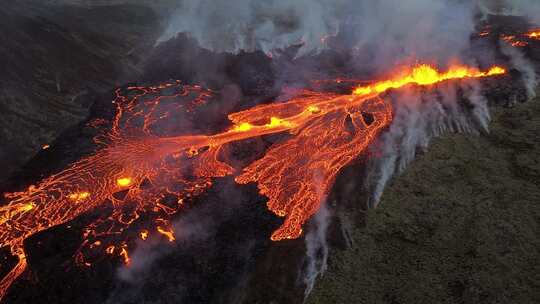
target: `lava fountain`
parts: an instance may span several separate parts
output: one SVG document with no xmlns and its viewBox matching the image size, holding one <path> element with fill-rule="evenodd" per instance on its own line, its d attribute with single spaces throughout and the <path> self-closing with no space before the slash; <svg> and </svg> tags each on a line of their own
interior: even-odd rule
<svg viewBox="0 0 540 304">
<path fill-rule="evenodd" d="M 0 247 L 9 247 L 12 254 L 18 257 L 19 263 L 0 281 L 0 300 L 12 283 L 27 267 L 23 241 L 33 234 L 67 222 L 108 202 L 114 207 L 110 216 L 89 225 L 84 233 L 83 248 L 101 248 L 108 254 L 117 254 L 129 265 L 128 246 L 124 243 L 105 246 L 98 238 L 120 233 L 144 213 L 156 213 L 155 232 L 164 235 L 171 243 L 175 238 L 169 222 L 170 216 L 179 211 L 184 199 L 200 194 L 213 184 L 211 179 L 233 174 L 236 170 L 219 159 L 220 150 L 228 143 L 275 133 L 290 133 L 291 137 L 270 147 L 264 156 L 243 168 L 235 178 L 238 184 L 257 183 L 260 194 L 268 197 L 267 207 L 276 215 L 284 218 L 284 223 L 270 236 L 273 241 L 298 238 L 302 233 L 302 225 L 317 211 L 329 192 L 339 171 L 362 153 L 379 133 L 392 121 L 392 107 L 378 95 L 389 89 L 396 89 L 410 84 L 429 85 L 453 79 L 478 78 L 504 74 L 505 70 L 500 67 L 494 67 L 485 72 L 464 66 L 453 66 L 446 72 L 440 72 L 426 64 L 400 71 L 388 80 L 357 87 L 350 96 L 308 91 L 284 103 L 266 104 L 228 115 L 232 125 L 228 130 L 211 135 L 198 134 L 167 137 L 154 134 L 153 126 L 176 111 L 191 109 L 207 102 L 212 93 L 197 86 L 189 86 L 176 82 L 153 87 L 130 87 L 125 90 L 117 89 L 114 102 L 117 108 L 110 132 L 95 139 L 102 147 L 93 154 L 74 163 L 64 170 L 48 177 L 24 191 L 4 194 L 8 202 L 0 208 Z M 175 97 L 189 97 L 190 103 L 178 104 Z M 175 206 L 162 202 L 166 196 L 175 198 Z M 149 231 L 145 229 L 140 232 L 141 239 L 147 239 Z M 161 95 L 165 90 L 174 90 L 175 94 Z M 83 261 L 85 256 L 76 258 Z"/>
</svg>

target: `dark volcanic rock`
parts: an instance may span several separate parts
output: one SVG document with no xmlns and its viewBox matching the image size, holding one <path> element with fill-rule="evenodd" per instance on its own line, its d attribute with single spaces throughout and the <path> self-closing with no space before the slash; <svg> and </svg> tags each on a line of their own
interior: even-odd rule
<svg viewBox="0 0 540 304">
<path fill-rule="evenodd" d="M 107 91 L 118 84 L 137 77 L 139 64 L 146 49 L 152 45 L 160 30 L 156 14 L 149 8 L 131 5 L 103 6 L 40 5 L 39 1 L 25 2 L 20 1 L 0 7 L 0 35 L 5 38 L 0 47 L 0 65 L 3 69 L 0 79 L 0 168 L 0 180 L 4 179 L 39 151 L 43 145 L 49 144 L 65 129 L 78 123 L 88 116 L 88 110 L 95 98 L 95 92 Z"/>
</svg>

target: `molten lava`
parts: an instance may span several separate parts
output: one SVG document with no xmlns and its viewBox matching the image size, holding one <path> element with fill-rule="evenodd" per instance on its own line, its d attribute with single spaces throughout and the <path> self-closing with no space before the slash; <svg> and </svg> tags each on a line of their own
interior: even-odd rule
<svg viewBox="0 0 540 304">
<path fill-rule="evenodd" d="M 524 47 L 528 45 L 528 42 L 520 40 L 515 36 L 513 35 L 502 35 L 500 38 L 509 44 L 514 47 Z"/>
<path fill-rule="evenodd" d="M 172 242 L 176 240 L 174 234 L 174 233 L 172 229 L 167 229 L 160 226 L 157 227 L 157 232 L 158 232 L 163 235 L 167 238 L 169 242 Z"/>
<path fill-rule="evenodd" d="M 540 29 L 536 29 L 531 31 L 526 35 L 526 36 L 532 39 L 536 39 L 540 40 Z"/>
<path fill-rule="evenodd" d="M 540 29 L 533 29 L 528 32 L 524 33 L 516 34 L 511 35 L 503 34 L 500 35 L 500 39 L 506 42 L 510 45 L 514 47 L 524 47 L 528 46 L 531 39 L 532 40 L 540 40 Z M 525 41 L 528 39 L 529 41 Z"/>
<path fill-rule="evenodd" d="M 142 230 L 139 234 L 141 239 L 143 240 L 147 240 L 149 232 L 146 230 Z"/>
<path fill-rule="evenodd" d="M 132 181 L 130 177 L 125 177 L 117 179 L 117 185 L 121 187 L 126 187 L 130 185 Z"/>
<path fill-rule="evenodd" d="M 392 88 L 399 88 L 409 84 L 430 85 L 443 81 L 454 79 L 469 78 L 479 78 L 503 74 L 506 72 L 504 68 L 495 66 L 490 69 L 486 72 L 481 72 L 480 70 L 463 66 L 453 66 L 446 73 L 441 73 L 432 67 L 424 64 L 413 68 L 411 71 L 406 71 L 401 75 L 391 80 L 376 83 L 371 85 L 358 87 L 353 91 L 353 94 L 358 95 L 364 95 L 374 93 L 381 93 Z"/>
<path fill-rule="evenodd" d="M 483 30 L 485 31 L 481 31 L 478 35 L 478 36 L 483 37 L 488 36 L 490 35 L 490 31 L 488 30 Z"/>
<path fill-rule="evenodd" d="M 89 225 L 84 232 L 84 240 L 76 259 L 86 266 L 85 252 L 95 250 L 101 250 L 122 260 L 128 266 L 130 262 L 127 242 L 105 244 L 108 236 L 118 236 L 144 214 L 152 214 L 154 229 L 172 243 L 176 237 L 168 219 L 182 208 L 184 199 L 198 195 L 213 184 L 211 179 L 233 174 L 235 169 L 219 159 L 220 151 L 225 144 L 264 135 L 288 132 L 291 137 L 270 147 L 264 156 L 245 167 L 235 179 L 239 184 L 256 183 L 261 194 L 268 197 L 268 209 L 285 220 L 272 235 L 271 240 L 296 239 L 302 234 L 302 226 L 319 208 L 324 201 L 341 169 L 359 156 L 377 136 L 392 121 L 392 109 L 390 104 L 379 97 L 380 93 L 392 88 L 396 89 L 410 84 L 429 85 L 452 79 L 486 77 L 505 73 L 504 68 L 494 67 L 485 72 L 472 68 L 457 66 L 442 73 L 427 65 L 421 65 L 410 70 L 405 70 L 389 80 L 357 87 L 351 95 L 337 95 L 329 93 L 307 92 L 286 102 L 262 105 L 227 116 L 233 125 L 225 131 L 210 135 L 198 134 L 167 137 L 160 133 L 159 122 L 181 111 L 188 113 L 202 104 L 206 104 L 212 94 L 198 86 L 184 86 L 178 82 L 152 87 L 130 87 L 125 90 L 117 89 L 114 103 L 117 109 L 110 132 L 95 139 L 102 147 L 93 154 L 83 158 L 61 172 L 52 175 L 23 191 L 5 194 L 8 203 L 0 208 L 0 247 L 9 247 L 12 254 L 19 258 L 18 264 L 0 281 L 0 300 L 12 282 L 26 269 L 26 258 L 22 242 L 31 235 L 72 220 L 76 217 L 107 203 L 112 206 L 112 214 Z M 142 230 L 139 235 L 142 240 L 148 239 L 150 230 Z M 189 99 L 189 103 L 179 103 L 178 98 Z M 102 121 L 89 124 L 99 125 Z"/>
</svg>

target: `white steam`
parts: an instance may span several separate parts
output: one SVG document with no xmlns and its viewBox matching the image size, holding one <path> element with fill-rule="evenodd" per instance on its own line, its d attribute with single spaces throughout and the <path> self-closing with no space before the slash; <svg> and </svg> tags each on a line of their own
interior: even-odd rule
<svg viewBox="0 0 540 304">
<path fill-rule="evenodd" d="M 248 51 L 261 50 L 267 53 L 293 45 L 302 44 L 298 56 L 327 48 L 328 37 L 339 36 L 341 43 L 350 46 L 356 46 L 358 50 L 373 43 L 378 45 L 376 52 L 378 60 L 392 60 L 396 55 L 436 58 L 458 52 L 467 42 L 470 34 L 474 29 L 472 18 L 475 6 L 471 1 L 441 0 L 413 0 L 409 1 L 393 0 L 297 0 L 289 1 L 267 0 L 237 0 L 223 1 L 201 0 L 182 0 L 170 20 L 167 29 L 159 41 L 165 41 L 182 32 L 187 33 L 198 41 L 201 46 L 210 50 L 236 53 L 242 50 Z"/>
<path fill-rule="evenodd" d="M 305 293 L 305 299 L 313 289 L 316 279 L 326 271 L 327 266 L 328 248 L 326 234 L 328 228 L 330 213 L 325 203 L 323 204 L 318 212 L 313 219 L 313 227 L 306 235 L 305 241 L 306 243 L 306 267 L 303 272 L 302 277 L 303 281 L 306 286 Z"/>
<path fill-rule="evenodd" d="M 474 24 L 473 19 L 474 5 L 469 2 L 436 0 L 417 0 L 411 1 L 386 0 L 382 1 L 355 1 L 353 14 L 348 23 L 348 27 L 352 33 L 344 34 L 346 41 L 351 41 L 355 50 L 356 61 L 364 66 L 369 62 L 368 68 L 373 69 L 387 68 L 395 65 L 396 61 L 426 59 L 445 63 L 454 58 L 458 57 L 461 52 L 469 46 L 470 35 L 474 32 Z"/>
<path fill-rule="evenodd" d="M 308 0 L 286 1 L 233 0 L 225 1 L 201 0 L 183 0 L 176 11 L 160 41 L 167 40 L 181 32 L 187 33 L 197 40 L 201 46 L 210 50 L 236 53 L 242 50 L 248 51 L 261 50 L 268 52 L 277 49 L 282 49 L 295 44 L 304 44 L 301 52 L 306 53 L 318 48 L 327 35 L 334 35 L 338 32 L 337 22 L 343 8 L 345 0 L 324 0 L 312 1 Z"/>
<path fill-rule="evenodd" d="M 135 250 L 132 254 L 129 267 L 123 267 L 119 269 L 118 274 L 119 278 L 124 281 L 130 283 L 138 283 L 138 281 L 146 278 L 146 274 L 156 261 L 170 253 L 175 248 L 169 244 L 163 247 L 163 240 L 158 239 L 160 235 L 157 235 L 158 238 L 150 238 L 146 241 L 139 241 Z M 210 221 L 203 219 L 196 213 L 191 213 L 175 222 L 173 226 L 174 235 L 176 240 L 174 244 L 185 243 L 208 238 L 215 227 Z"/>
<path fill-rule="evenodd" d="M 486 99 L 481 95 L 479 86 L 471 84 L 458 87 L 451 84 L 439 85 L 439 91 L 430 94 L 413 91 L 402 92 L 392 98 L 395 110 L 395 116 L 389 130 L 382 135 L 379 146 L 381 157 L 371 160 L 368 180 L 372 185 L 373 195 L 369 205 L 373 207 L 377 205 L 387 183 L 393 175 L 402 172 L 408 164 L 412 161 L 419 150 L 425 150 L 433 138 L 448 133 L 472 133 L 487 132 L 487 127 L 490 117 Z M 464 107 L 459 101 L 463 97 L 469 105 Z"/>
<path fill-rule="evenodd" d="M 501 40 L 500 43 L 502 53 L 510 58 L 510 63 L 514 69 L 520 72 L 521 77 L 527 92 L 527 96 L 529 100 L 536 97 L 536 90 L 538 83 L 536 72 L 533 63 L 525 57 L 521 50 L 511 46 L 507 43 Z"/>
</svg>

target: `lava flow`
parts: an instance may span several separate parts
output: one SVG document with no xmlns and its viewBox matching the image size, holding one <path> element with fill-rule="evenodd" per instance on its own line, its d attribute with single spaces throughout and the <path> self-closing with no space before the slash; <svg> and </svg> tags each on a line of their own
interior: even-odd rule
<svg viewBox="0 0 540 304">
<path fill-rule="evenodd" d="M 174 231 L 170 226 L 170 216 L 177 212 L 185 199 L 199 194 L 212 185 L 212 179 L 232 174 L 236 171 L 229 165 L 219 159 L 222 147 L 228 143 L 269 134 L 288 132 L 290 137 L 270 147 L 264 156 L 245 167 L 235 179 L 241 184 L 256 182 L 261 194 L 268 197 L 268 208 L 277 215 L 285 218 L 284 222 L 271 236 L 272 240 L 299 238 L 302 232 L 302 226 L 319 208 L 330 190 L 339 171 L 362 153 L 384 127 L 389 125 L 393 115 L 391 105 L 378 96 L 390 88 L 399 88 L 409 84 L 428 85 L 452 79 L 486 77 L 505 73 L 504 68 L 494 67 L 485 72 L 472 68 L 457 66 L 442 74 L 426 64 L 402 72 L 389 80 L 358 87 L 349 96 L 307 91 L 287 102 L 262 105 L 228 115 L 233 125 L 225 131 L 211 135 L 199 134 L 167 137 L 160 134 L 158 124 L 180 111 L 190 112 L 199 105 L 207 103 L 212 93 L 197 86 L 186 86 L 176 82 L 153 87 L 130 87 L 124 90 L 118 89 L 114 100 L 117 110 L 110 132 L 95 139 L 102 148 L 74 163 L 64 170 L 48 177 L 24 191 L 5 194 L 8 203 L 0 208 L 0 247 L 9 247 L 11 253 L 19 258 L 19 262 L 0 282 L 0 300 L 12 282 L 27 268 L 23 241 L 33 234 L 67 222 L 82 214 L 106 204 L 112 205 L 112 214 L 89 225 L 84 232 L 84 242 L 80 251 L 100 249 L 109 254 L 117 254 L 126 264 L 130 262 L 127 243 L 106 244 L 98 239 L 106 236 L 119 235 L 143 214 L 150 213 L 156 214 L 152 229 L 171 242 L 175 241 Z M 150 231 L 145 229 L 139 232 L 140 240 L 147 240 Z M 187 98 L 189 103 L 179 103 L 177 98 Z"/>
<path fill-rule="evenodd" d="M 520 48 L 528 46 L 530 41 L 535 40 L 540 40 L 540 29 L 532 29 L 525 33 L 503 34 L 499 34 L 499 38 L 504 41 L 511 46 L 514 47 Z M 489 30 L 483 30 L 477 35 L 480 37 L 486 37 L 491 34 Z"/>
<path fill-rule="evenodd" d="M 540 29 L 535 29 L 530 31 L 529 31 L 526 36 L 532 39 L 536 39 L 540 40 Z"/>
</svg>

